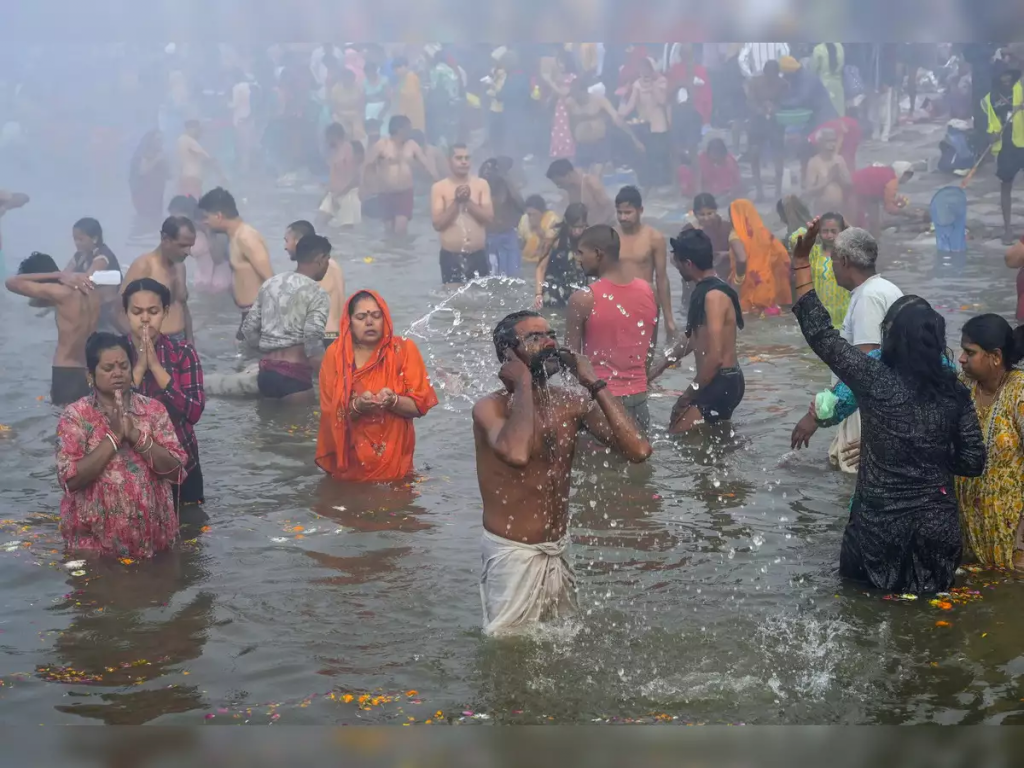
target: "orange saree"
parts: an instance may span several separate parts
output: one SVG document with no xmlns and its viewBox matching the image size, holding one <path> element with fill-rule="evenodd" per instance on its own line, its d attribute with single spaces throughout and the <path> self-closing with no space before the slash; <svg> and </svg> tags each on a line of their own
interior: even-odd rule
<svg viewBox="0 0 1024 768">
<path fill-rule="evenodd" d="M 767 229 L 752 202 L 741 198 L 730 205 L 730 216 L 734 231 L 746 250 L 747 260 L 746 274 L 739 291 L 741 306 L 744 311 L 776 309 L 780 306 L 792 304 L 792 293 L 790 281 L 790 258 L 785 246 Z"/>
<path fill-rule="evenodd" d="M 415 445 L 415 429 L 412 420 L 386 411 L 352 418 L 349 406 L 351 398 L 368 391 L 374 394 L 387 387 L 399 395 L 412 399 L 422 416 L 438 403 L 421 355 L 414 342 L 394 335 L 391 316 L 385 301 L 373 291 L 365 291 L 374 297 L 383 312 L 384 328 L 381 340 L 369 362 L 355 370 L 353 341 L 347 303 L 342 315 L 338 339 L 325 353 L 320 375 L 321 412 L 316 455 L 316 465 L 338 480 L 386 482 L 401 479 L 412 472 Z"/>
</svg>

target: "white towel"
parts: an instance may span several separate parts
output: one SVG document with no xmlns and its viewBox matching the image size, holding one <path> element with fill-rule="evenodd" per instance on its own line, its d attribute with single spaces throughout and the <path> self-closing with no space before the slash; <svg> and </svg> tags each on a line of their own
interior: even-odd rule
<svg viewBox="0 0 1024 768">
<path fill-rule="evenodd" d="M 482 537 L 482 569 L 480 588 L 483 611 L 484 634 L 491 635 L 505 633 L 521 628 L 531 623 L 567 617 L 577 612 L 575 575 L 565 555 L 569 544 L 568 534 L 558 541 L 530 545 L 509 540 L 485 531 Z"/>
</svg>

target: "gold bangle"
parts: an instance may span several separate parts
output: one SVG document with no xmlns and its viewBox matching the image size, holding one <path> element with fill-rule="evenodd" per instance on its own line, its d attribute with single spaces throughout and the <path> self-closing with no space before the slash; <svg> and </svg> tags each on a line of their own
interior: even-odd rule
<svg viewBox="0 0 1024 768">
<path fill-rule="evenodd" d="M 119 451 L 120 446 L 119 443 L 113 435 L 109 432 L 104 436 L 109 439 L 112 445 L 114 446 L 115 452 Z"/>
</svg>

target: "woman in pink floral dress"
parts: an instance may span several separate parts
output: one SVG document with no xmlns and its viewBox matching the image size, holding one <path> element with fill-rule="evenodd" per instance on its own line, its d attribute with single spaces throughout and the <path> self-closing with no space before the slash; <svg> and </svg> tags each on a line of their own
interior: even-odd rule
<svg viewBox="0 0 1024 768">
<path fill-rule="evenodd" d="M 61 505 L 60 529 L 68 551 L 93 551 L 108 557 L 146 558 L 171 546 L 178 533 L 178 520 L 172 501 L 170 485 L 184 480 L 186 455 L 179 443 L 164 406 L 157 401 L 131 392 L 132 370 L 127 339 L 108 333 L 94 333 L 86 344 L 86 361 L 94 393 L 67 406 L 57 426 L 57 476 L 66 493 Z"/>
<path fill-rule="evenodd" d="M 554 70 L 544 79 L 554 98 L 555 102 L 553 114 L 550 147 L 550 157 L 554 159 L 559 158 L 574 159 L 576 148 L 569 112 L 566 102 L 570 94 L 570 87 L 575 77 L 572 71 L 571 57 L 564 51 L 557 57 Z"/>
</svg>

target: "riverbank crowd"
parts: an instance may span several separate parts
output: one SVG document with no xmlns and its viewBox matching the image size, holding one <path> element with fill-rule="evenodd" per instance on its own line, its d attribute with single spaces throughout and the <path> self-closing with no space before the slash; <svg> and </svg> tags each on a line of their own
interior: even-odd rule
<svg viewBox="0 0 1024 768">
<path fill-rule="evenodd" d="M 401 240 L 424 202 L 437 238 L 439 284 L 452 292 L 489 275 L 523 279 L 534 293 L 492 329 L 499 388 L 474 404 L 471 423 L 483 509 L 481 601 L 487 635 L 576 614 L 576 578 L 569 555 L 571 471 L 576 454 L 606 450 L 633 464 L 649 459 L 654 435 L 710 435 L 741 406 L 747 389 L 736 340 L 744 328 L 791 310 L 810 349 L 834 374 L 831 387 L 813 394 L 790 437 L 793 449 L 808 448 L 818 429 L 836 428 L 828 453 L 833 470 L 857 475 L 838 564 L 842 576 L 894 594 L 946 592 L 967 557 L 989 567 L 1024 570 L 1024 327 L 1024 237 L 1012 206 L 1014 181 L 1024 166 L 1024 46 L 825 43 L 477 45 L 338 44 L 202 51 L 183 45 L 117 55 L 120 77 L 106 96 L 124 120 L 114 129 L 85 117 L 89 149 L 53 139 L 70 167 L 113 165 L 126 143 L 129 189 L 139 235 L 151 248 L 122 266 L 93 217 L 73 223 L 74 256 L 63 268 L 47 253 L 5 254 L 6 287 L 57 318 L 50 400 L 63 409 L 57 425 L 56 477 L 64 491 L 59 525 L 69 554 L 144 559 L 175 545 L 180 527 L 209 520 L 196 426 L 210 397 L 252 396 L 297 409 L 319 408 L 319 432 L 308 459 L 337 482 L 390 483 L 414 473 L 416 427 L 440 402 L 421 350 L 395 328 L 385 293 L 347 284 L 331 241 L 359 229 Z M 966 186 L 994 174 L 999 186 L 1002 247 L 1019 295 L 1016 319 L 981 313 L 949 341 L 943 316 L 925 297 L 907 295 L 877 269 L 891 229 L 934 234 L 940 252 L 967 250 Z M 868 165 L 857 155 L 867 141 L 899 145 L 901 125 L 946 121 L 935 170 L 950 176 L 928 210 L 911 206 L 905 188 L 927 168 L 908 160 Z M 196 293 L 237 308 L 239 350 L 254 362 L 236 374 L 203 380 L 201 328 L 194 328 L 188 300 Z M 27 68 L 16 92 L 4 95 L 2 153 L 18 153 L 31 174 L 33 136 L 47 143 L 45 84 Z M 261 232 L 246 220 L 241 190 L 320 184 L 321 203 L 280 232 Z M 659 376 L 692 355 L 694 376 L 663 424 L 653 423 L 648 400 Z M 33 200 L 14 189 L 0 192 L 0 228 Z M 282 237 L 294 269 L 275 273 L 266 239 Z M 644 211 L 651 202 L 679 213 L 670 232 Z M 683 307 L 671 306 L 674 274 L 683 280 Z"/>
</svg>

